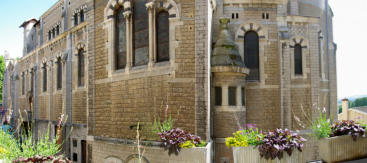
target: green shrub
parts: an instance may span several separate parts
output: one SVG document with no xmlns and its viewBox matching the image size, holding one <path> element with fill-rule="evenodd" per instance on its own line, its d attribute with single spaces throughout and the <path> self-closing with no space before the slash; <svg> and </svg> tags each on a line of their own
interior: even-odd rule
<svg viewBox="0 0 367 163">
<path fill-rule="evenodd" d="M 171 116 L 170 115 L 167 120 L 167 117 L 161 124 L 161 120 L 159 116 L 158 115 L 158 119 L 155 115 L 154 118 L 153 127 L 152 127 L 154 132 L 157 133 L 165 133 L 163 132 L 168 131 L 172 129 L 173 127 L 173 125 L 174 121 L 173 121 Z"/>
<path fill-rule="evenodd" d="M 329 137 L 332 131 L 331 130 L 332 124 L 330 120 L 331 119 L 327 119 L 326 114 L 320 113 L 320 115 L 316 120 L 312 121 L 312 127 L 311 125 L 312 135 L 318 138 L 319 139 Z"/>
</svg>

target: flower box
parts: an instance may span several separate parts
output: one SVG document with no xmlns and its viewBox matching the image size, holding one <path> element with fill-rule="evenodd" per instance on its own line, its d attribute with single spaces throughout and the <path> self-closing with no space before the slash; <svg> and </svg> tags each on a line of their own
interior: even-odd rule
<svg viewBox="0 0 367 163">
<path fill-rule="evenodd" d="M 344 136 L 340 136 L 328 138 L 324 138 L 319 140 L 319 151 L 321 159 L 329 163 L 344 161 L 352 160 L 360 158 L 365 157 L 367 156 L 367 138 L 359 137 L 358 137 L 355 142 L 350 135 L 346 135 Z"/>
<path fill-rule="evenodd" d="M 296 149 L 294 149 L 291 156 L 290 156 L 285 152 L 284 151 L 283 157 L 280 161 L 277 157 L 273 160 L 269 159 L 270 160 L 266 160 L 266 159 L 261 157 L 259 153 L 258 147 L 248 146 L 250 147 L 233 147 L 232 150 L 233 148 L 234 163 L 290 163 L 305 162 L 303 152 L 300 152 Z"/>
</svg>

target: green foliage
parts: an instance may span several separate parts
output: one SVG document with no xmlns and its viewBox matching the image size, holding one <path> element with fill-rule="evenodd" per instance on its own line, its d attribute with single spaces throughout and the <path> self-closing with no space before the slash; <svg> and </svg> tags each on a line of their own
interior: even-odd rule
<svg viewBox="0 0 367 163">
<path fill-rule="evenodd" d="M 312 129 L 312 135 L 318 138 L 319 139 L 329 137 L 332 131 L 331 130 L 332 124 L 330 120 L 331 119 L 327 119 L 326 114 L 322 113 L 320 113 L 320 115 L 317 119 L 312 122 L 311 131 Z"/>
<path fill-rule="evenodd" d="M 257 146 L 257 145 L 261 144 L 262 140 L 263 140 L 264 136 L 261 131 L 258 130 L 258 128 L 247 128 L 249 129 L 240 130 L 234 133 L 233 132 L 233 137 L 230 137 L 226 138 L 226 145 L 229 147 L 246 147 L 249 145 Z"/>
<path fill-rule="evenodd" d="M 10 161 L 15 159 L 24 158 L 30 158 L 38 155 L 39 156 L 53 156 L 59 153 L 60 151 L 60 145 L 56 143 L 57 139 L 57 137 L 53 139 L 50 142 L 50 138 L 49 133 L 50 129 L 48 129 L 48 132 L 43 136 L 45 137 L 41 138 L 37 141 L 35 141 L 33 136 L 32 135 L 32 130 L 28 129 L 30 130 L 23 132 L 22 133 L 19 137 L 19 139 L 14 138 L 13 136 L 3 131 L 0 131 L 0 146 L 4 152 L 0 154 L 0 159 L 7 161 Z"/>
<path fill-rule="evenodd" d="M 202 141 L 195 145 L 196 144 L 192 141 L 194 140 L 190 140 L 186 141 L 187 142 L 181 144 L 180 147 L 183 148 L 187 148 L 185 149 L 189 148 L 202 147 L 206 147 L 207 143 L 204 141 Z"/>
<path fill-rule="evenodd" d="M 342 105 L 339 105 L 338 108 L 338 112 L 339 114 L 342 113 Z"/>
<path fill-rule="evenodd" d="M 2 131 L 4 130 L 0 130 L 0 146 L 1 150 L 0 155 L 0 159 L 4 160 L 6 162 L 10 162 L 15 158 L 19 156 L 21 152 L 20 148 L 18 147 L 16 139 L 13 138 L 12 135 L 8 134 L 9 133 Z"/>
<path fill-rule="evenodd" d="M 364 98 L 358 98 L 352 102 L 352 100 L 349 104 L 349 107 L 354 107 L 367 106 L 367 97 L 362 97 Z"/>
<path fill-rule="evenodd" d="M 158 119 L 155 115 L 154 118 L 153 126 L 152 128 L 155 133 L 164 133 L 164 132 L 172 129 L 173 127 L 173 125 L 174 121 L 173 121 L 171 116 L 168 117 L 168 120 L 167 118 L 161 123 L 160 117 L 158 115 Z"/>
</svg>

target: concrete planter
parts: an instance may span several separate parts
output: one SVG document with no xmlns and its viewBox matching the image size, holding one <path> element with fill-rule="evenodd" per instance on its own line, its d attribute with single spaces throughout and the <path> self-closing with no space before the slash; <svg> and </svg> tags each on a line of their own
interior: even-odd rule
<svg viewBox="0 0 367 163">
<path fill-rule="evenodd" d="M 326 162 L 330 163 L 344 161 L 352 160 L 367 156 L 367 138 L 357 137 L 357 141 L 353 141 L 352 137 L 349 135 L 345 135 L 347 136 L 341 136 L 329 138 L 320 139 L 319 142 L 319 150 L 321 159 Z"/>
<path fill-rule="evenodd" d="M 233 147 L 232 150 L 233 148 L 234 163 L 298 163 L 305 162 L 303 153 L 298 151 L 297 149 L 294 150 L 291 156 L 290 156 L 286 153 L 284 153 L 283 158 L 280 160 L 277 158 L 273 160 L 266 160 L 265 158 L 261 158 L 257 147 L 255 148 L 250 146 L 248 147 Z"/>
<path fill-rule="evenodd" d="M 205 147 L 185 149 L 181 149 L 181 152 L 177 155 L 173 154 L 168 156 L 168 151 L 164 150 L 165 149 L 160 147 L 154 146 L 143 146 L 143 158 L 142 163 L 212 163 L 211 156 L 212 146 L 211 142 Z M 117 163 L 136 163 L 138 159 L 137 150 L 135 146 L 128 144 L 104 143 L 100 141 L 95 141 L 92 143 L 100 148 L 93 148 L 92 155 L 93 155 L 92 162 L 97 163 L 108 163 L 112 162 Z"/>
</svg>

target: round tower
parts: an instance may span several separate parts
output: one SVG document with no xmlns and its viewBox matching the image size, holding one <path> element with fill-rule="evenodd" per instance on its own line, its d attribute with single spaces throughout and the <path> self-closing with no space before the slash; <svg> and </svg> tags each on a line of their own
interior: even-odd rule
<svg viewBox="0 0 367 163">
<path fill-rule="evenodd" d="M 213 135 L 215 142 L 216 154 L 216 158 L 223 158 L 221 155 L 225 153 L 231 155 L 231 150 L 225 147 L 225 138 L 231 136 L 233 132 L 241 128 L 245 125 L 246 121 L 245 92 L 246 77 L 248 76 L 249 70 L 245 65 L 239 53 L 237 45 L 234 42 L 228 30 L 228 24 L 230 20 L 227 18 L 220 18 L 220 30 L 211 58 L 212 86 L 212 92 L 213 128 Z M 229 161 L 229 157 L 223 157 L 228 159 L 221 162 L 227 162 Z"/>
</svg>

